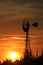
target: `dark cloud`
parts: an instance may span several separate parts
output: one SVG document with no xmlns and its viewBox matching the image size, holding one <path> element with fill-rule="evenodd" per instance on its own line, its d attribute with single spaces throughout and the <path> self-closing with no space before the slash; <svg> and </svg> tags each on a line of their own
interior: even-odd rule
<svg viewBox="0 0 43 65">
<path fill-rule="evenodd" d="M 15 2 L 22 3 L 43 3 L 43 0 L 15 0 Z"/>
<path fill-rule="evenodd" d="M 7 2 L 11 1 L 17 3 L 43 3 L 43 0 L 0 0 L 0 2 L 4 1 L 2 2 Z"/>
</svg>

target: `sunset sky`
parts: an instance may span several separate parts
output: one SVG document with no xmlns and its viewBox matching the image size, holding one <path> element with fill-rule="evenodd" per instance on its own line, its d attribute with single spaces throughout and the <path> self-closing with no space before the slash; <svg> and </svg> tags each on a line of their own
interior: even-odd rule
<svg viewBox="0 0 43 65">
<path fill-rule="evenodd" d="M 32 52 L 33 50 L 35 54 L 36 53 L 38 49 L 40 53 L 41 50 L 43 50 L 43 0 L 0 0 L 0 60 L 1 62 L 7 59 L 8 59 L 9 52 L 18 52 L 20 55 L 21 57 L 23 55 L 25 46 L 25 33 L 22 29 L 22 24 L 24 19 L 27 18 L 29 19 L 29 22 L 31 26 L 30 29 L 29 33 L 30 35 L 29 34 L 30 38 L 30 42 L 32 50 Z M 31 25 L 35 22 L 38 21 L 39 25 L 38 23 L 38 28 L 35 28 Z"/>
</svg>

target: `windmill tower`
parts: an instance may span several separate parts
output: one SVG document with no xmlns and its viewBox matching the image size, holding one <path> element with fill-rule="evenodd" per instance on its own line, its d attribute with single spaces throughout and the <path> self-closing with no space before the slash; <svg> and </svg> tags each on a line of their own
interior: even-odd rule
<svg viewBox="0 0 43 65">
<path fill-rule="evenodd" d="M 30 58 L 31 54 L 31 49 L 30 44 L 29 33 L 30 26 L 29 21 L 28 19 L 25 19 L 23 23 L 23 27 L 22 25 L 24 31 L 26 34 L 26 38 L 25 49 L 24 57 L 27 58 L 28 58 L 28 55 Z M 36 22 L 32 24 L 32 26 L 37 27 L 38 27 L 38 22 Z M 28 49 L 29 49 L 29 50 L 28 51 Z"/>
</svg>

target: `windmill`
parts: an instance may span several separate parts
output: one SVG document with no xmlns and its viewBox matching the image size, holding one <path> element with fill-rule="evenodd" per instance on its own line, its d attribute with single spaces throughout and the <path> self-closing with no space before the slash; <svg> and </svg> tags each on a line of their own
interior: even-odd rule
<svg viewBox="0 0 43 65">
<path fill-rule="evenodd" d="M 24 56 L 25 58 L 28 58 L 28 55 L 31 55 L 31 48 L 30 48 L 30 39 L 29 39 L 29 34 L 28 34 L 29 33 L 29 29 L 30 29 L 30 24 L 29 24 L 29 20 L 27 19 L 25 19 L 22 26 L 23 27 L 23 30 L 26 33 L 25 53 Z M 35 27 L 38 27 L 38 22 L 36 22 L 31 25 Z M 28 50 L 29 49 L 29 51 Z M 29 52 L 29 53 L 28 53 Z"/>
</svg>

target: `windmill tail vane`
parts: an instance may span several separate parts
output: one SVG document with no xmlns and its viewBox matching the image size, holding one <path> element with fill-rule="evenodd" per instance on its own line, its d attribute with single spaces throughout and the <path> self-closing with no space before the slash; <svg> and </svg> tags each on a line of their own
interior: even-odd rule
<svg viewBox="0 0 43 65">
<path fill-rule="evenodd" d="M 32 26 L 37 27 L 38 27 L 38 22 L 36 22 L 32 24 Z"/>
</svg>

